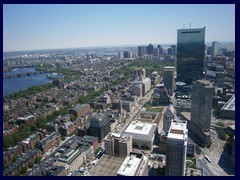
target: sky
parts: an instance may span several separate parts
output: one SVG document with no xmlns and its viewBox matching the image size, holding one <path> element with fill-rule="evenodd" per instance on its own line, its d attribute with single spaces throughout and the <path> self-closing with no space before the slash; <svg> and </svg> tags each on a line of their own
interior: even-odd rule
<svg viewBox="0 0 240 180">
<path fill-rule="evenodd" d="M 145 4 L 109 5 L 97 4 L 99 5 L 81 4 L 77 5 L 69 4 L 58 5 L 50 4 L 41 5 L 33 4 L 30 5 L 26 4 L 3 4 L 3 51 L 33 50 L 67 48 L 108 46 L 125 45 L 146 45 L 150 43 L 157 44 L 176 44 L 177 38 L 177 29 L 182 29 L 184 25 L 189 28 L 191 22 L 191 28 L 199 28 L 206 27 L 205 38 L 205 42 L 220 41 L 235 41 L 235 4 L 194 4 L 190 5 L 186 4 Z"/>
</svg>

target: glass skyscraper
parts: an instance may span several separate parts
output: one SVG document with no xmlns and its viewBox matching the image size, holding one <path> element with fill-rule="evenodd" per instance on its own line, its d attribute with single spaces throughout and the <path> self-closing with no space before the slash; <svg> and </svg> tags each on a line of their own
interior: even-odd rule
<svg viewBox="0 0 240 180">
<path fill-rule="evenodd" d="M 177 81 L 181 81 L 186 83 L 187 84 L 192 84 L 192 82 L 203 78 L 204 53 L 205 49 L 205 26 L 204 28 L 184 29 L 179 29 L 177 32 Z"/>
</svg>

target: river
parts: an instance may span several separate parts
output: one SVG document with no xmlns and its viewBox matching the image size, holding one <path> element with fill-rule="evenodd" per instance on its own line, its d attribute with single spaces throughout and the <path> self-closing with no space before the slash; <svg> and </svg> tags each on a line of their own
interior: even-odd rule
<svg viewBox="0 0 240 180">
<path fill-rule="evenodd" d="M 46 75 L 49 73 L 44 73 L 42 74 L 33 75 L 29 76 L 17 77 L 13 78 L 3 79 L 3 96 L 9 95 L 15 92 L 19 92 L 21 90 L 25 90 L 33 86 L 43 85 L 52 82 L 52 80 L 47 78 Z M 15 69 L 7 73 L 8 74 L 17 74 L 27 72 L 34 72 L 36 71 L 34 67 L 30 67 L 32 68 L 23 68 Z"/>
</svg>

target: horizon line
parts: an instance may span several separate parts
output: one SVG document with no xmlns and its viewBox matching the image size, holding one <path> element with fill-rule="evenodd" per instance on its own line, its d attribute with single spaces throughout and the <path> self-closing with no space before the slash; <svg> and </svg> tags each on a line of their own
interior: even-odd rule
<svg viewBox="0 0 240 180">
<path fill-rule="evenodd" d="M 17 50 L 3 51 L 3 53 L 21 52 L 28 51 L 40 51 L 51 50 L 55 50 L 72 49 L 88 49 L 99 48 L 103 48 L 120 47 L 128 47 L 137 46 L 135 47 L 142 46 L 147 46 L 146 44 L 127 44 L 125 45 L 105 45 L 93 46 L 77 47 L 72 47 L 60 48 L 56 48 L 40 49 L 35 49 L 21 50 Z M 176 45 L 176 43 L 149 43 L 148 45 L 150 44 L 155 45 L 161 45 L 165 46 L 172 45 Z M 235 43 L 235 40 L 226 40 L 222 41 L 218 41 L 216 42 L 223 43 Z M 209 44 L 208 45 L 215 41 L 216 40 L 212 41 L 205 42 L 205 44 Z"/>
</svg>

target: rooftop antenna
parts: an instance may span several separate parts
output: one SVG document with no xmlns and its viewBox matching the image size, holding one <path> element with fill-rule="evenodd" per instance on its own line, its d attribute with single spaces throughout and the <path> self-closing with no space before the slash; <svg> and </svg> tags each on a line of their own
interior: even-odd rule
<svg viewBox="0 0 240 180">
<path fill-rule="evenodd" d="M 190 30 L 191 28 L 191 21 L 190 23 Z"/>
<path fill-rule="evenodd" d="M 185 29 L 185 23 L 183 26 L 183 29 Z"/>
</svg>

